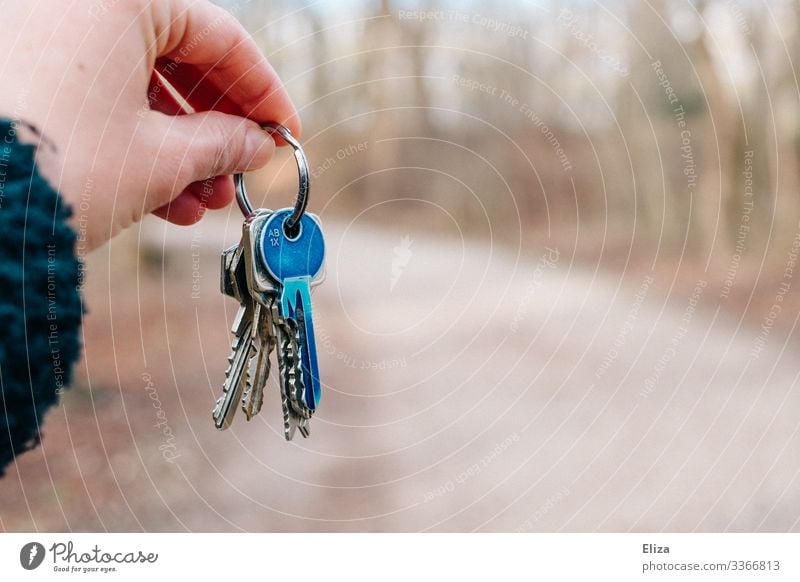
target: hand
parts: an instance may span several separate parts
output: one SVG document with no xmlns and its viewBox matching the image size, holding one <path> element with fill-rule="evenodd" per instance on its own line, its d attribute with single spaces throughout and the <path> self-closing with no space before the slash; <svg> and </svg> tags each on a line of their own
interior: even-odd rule
<svg viewBox="0 0 800 582">
<path fill-rule="evenodd" d="M 61 0 L 0 0 L 0 48 L 4 58 L 0 68 L 3 90 L 0 99 L 0 115 L 30 123 L 42 137 L 37 158 L 40 170 L 71 207 L 80 247 L 92 249 L 151 212 L 179 225 L 198 222 L 206 208 L 221 208 L 230 203 L 235 193 L 230 175 L 266 165 L 274 149 L 274 140 L 255 122 L 278 121 L 299 134 L 298 116 L 278 77 L 250 37 L 232 15 L 204 0 L 103 0 L 68 2 Z M 164 85 L 154 78 L 154 69 L 177 90 L 197 112 L 186 115 Z M 26 140 L 40 140 L 31 133 Z"/>
</svg>

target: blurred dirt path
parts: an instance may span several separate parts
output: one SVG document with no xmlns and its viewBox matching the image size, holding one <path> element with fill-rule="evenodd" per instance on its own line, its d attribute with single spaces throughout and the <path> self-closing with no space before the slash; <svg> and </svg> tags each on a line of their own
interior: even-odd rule
<svg viewBox="0 0 800 582">
<path fill-rule="evenodd" d="M 193 232 L 151 229 L 146 236 L 165 241 L 167 263 L 140 269 L 134 282 L 124 240 L 93 260 L 87 295 L 86 356 L 79 385 L 48 420 L 44 449 L 29 455 L 0 484 L 0 515 L 4 529 L 383 531 L 797 530 L 800 516 L 797 347 L 781 330 L 740 329 L 736 319 L 718 312 L 720 290 L 702 280 L 690 294 L 670 293 L 671 275 L 622 279 L 574 265 L 567 253 L 541 247 L 514 252 L 480 242 L 435 239 L 412 233 L 328 223 L 328 279 L 315 294 L 315 315 L 326 391 L 309 440 L 282 441 L 277 386 L 271 382 L 262 414 L 249 424 L 239 414 L 231 431 L 214 431 L 209 412 L 219 390 L 235 305 L 217 293 L 218 250 L 236 237 L 211 221 Z M 159 242 L 144 249 L 149 256 L 162 250 Z"/>
</svg>

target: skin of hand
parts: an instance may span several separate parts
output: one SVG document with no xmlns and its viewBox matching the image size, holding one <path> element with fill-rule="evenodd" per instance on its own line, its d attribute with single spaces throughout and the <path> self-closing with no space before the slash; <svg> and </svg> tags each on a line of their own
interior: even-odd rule
<svg viewBox="0 0 800 582">
<path fill-rule="evenodd" d="M 268 163 L 276 143 L 256 122 L 277 121 L 299 135 L 300 126 L 296 111 L 278 77 L 247 32 L 231 14 L 203 0 L 0 0 L 0 80 L 0 116 L 20 120 L 18 137 L 38 144 L 37 163 L 41 172 L 72 208 L 79 249 L 92 250 L 151 212 L 174 223 L 185 225 L 199 221 L 206 208 L 223 208 L 235 197 L 231 174 L 259 168 Z M 162 80 L 176 90 L 195 112 L 186 114 Z M 36 129 L 26 132 L 25 123 Z"/>
</svg>

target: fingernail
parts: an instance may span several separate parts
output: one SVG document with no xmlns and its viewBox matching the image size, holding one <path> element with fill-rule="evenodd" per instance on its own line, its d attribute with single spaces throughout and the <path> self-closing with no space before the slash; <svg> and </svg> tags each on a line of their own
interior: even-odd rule
<svg viewBox="0 0 800 582">
<path fill-rule="evenodd" d="M 275 148 L 275 143 L 269 133 L 262 129 L 257 125 L 254 124 L 247 129 L 245 139 L 245 150 L 243 154 L 243 161 L 246 166 L 246 170 L 258 169 L 264 166 L 270 160 Z"/>
</svg>

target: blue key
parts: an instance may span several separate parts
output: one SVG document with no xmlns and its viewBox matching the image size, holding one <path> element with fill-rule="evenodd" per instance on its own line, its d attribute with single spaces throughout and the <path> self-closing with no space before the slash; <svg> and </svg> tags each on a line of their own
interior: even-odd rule
<svg viewBox="0 0 800 582">
<path fill-rule="evenodd" d="M 302 216 L 296 236 L 291 237 L 284 225 L 294 210 L 289 208 L 275 211 L 268 219 L 263 229 L 260 247 L 263 260 L 271 277 L 281 285 L 280 310 L 283 318 L 294 320 L 298 326 L 300 339 L 299 343 L 300 359 L 304 387 L 303 400 L 309 412 L 314 413 L 320 401 L 321 391 L 312 314 L 311 294 L 311 282 L 321 273 L 324 262 L 325 247 L 320 222 L 316 216 L 306 213 Z"/>
</svg>

